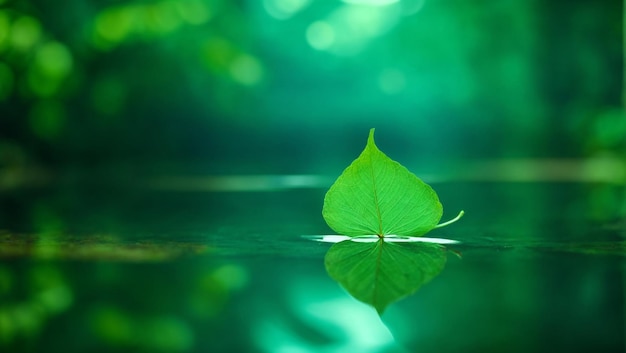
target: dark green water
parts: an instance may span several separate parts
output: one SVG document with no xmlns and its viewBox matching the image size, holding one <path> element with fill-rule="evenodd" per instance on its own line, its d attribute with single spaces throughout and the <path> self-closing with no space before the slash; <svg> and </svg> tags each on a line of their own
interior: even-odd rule
<svg viewBox="0 0 626 353">
<path fill-rule="evenodd" d="M 352 298 L 325 273 L 323 257 L 330 244 L 311 241 L 301 235 L 331 234 L 320 215 L 325 189 L 312 184 L 304 187 L 266 186 L 253 191 L 217 191 L 199 187 L 190 190 L 152 185 L 146 188 L 99 186 L 44 188 L 5 192 L 1 195 L 0 242 L 0 352 L 453 352 L 624 352 L 626 221 L 615 215 L 624 195 L 622 186 L 576 183 L 433 183 L 444 206 L 444 220 L 454 217 L 460 209 L 467 215 L 455 225 L 433 231 L 428 236 L 458 240 L 442 273 L 415 294 L 389 307 L 380 320 L 373 309 Z"/>
</svg>

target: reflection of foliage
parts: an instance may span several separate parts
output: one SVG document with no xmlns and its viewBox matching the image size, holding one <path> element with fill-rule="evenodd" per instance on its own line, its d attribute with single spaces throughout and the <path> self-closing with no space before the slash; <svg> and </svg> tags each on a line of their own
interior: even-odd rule
<svg viewBox="0 0 626 353">
<path fill-rule="evenodd" d="M 561 251 L 579 253 L 593 255 L 614 255 L 626 257 L 626 242 L 622 241 L 616 242 L 603 242 L 571 243 L 564 245 L 561 244 L 541 247 L 542 250 Z"/>
<path fill-rule="evenodd" d="M 190 266 L 189 262 L 175 262 L 140 264 L 125 262 L 106 262 L 96 257 L 95 261 L 73 260 L 69 262 L 55 261 L 42 264 L 14 261 L 18 266 L 0 266 L 0 351 L 34 351 L 77 351 L 68 346 L 68 340 L 78 343 L 82 350 L 96 351 L 104 347 L 111 351 L 179 352 L 188 351 L 197 345 L 212 347 L 215 336 L 210 331 L 222 325 L 215 319 L 222 313 L 233 293 L 247 286 L 248 274 L 244 267 L 232 264 L 208 265 L 206 261 L 192 262 L 200 266 Z"/>
<path fill-rule="evenodd" d="M 155 351 L 166 352 L 174 352 L 187 351 L 206 337 L 213 337 L 210 332 L 196 332 L 197 327 L 205 327 L 222 312 L 232 294 L 247 284 L 247 271 L 239 265 L 227 265 L 203 267 L 186 271 L 184 277 L 168 280 L 158 275 L 144 283 L 143 289 L 131 288 L 123 288 L 121 297 L 113 302 L 107 302 L 90 306 L 88 316 L 90 331 L 98 341 L 121 351 L 132 349 L 149 352 Z M 131 271 L 131 276 L 118 278 L 113 284 L 122 285 L 142 272 Z M 139 307 L 131 307 L 124 305 L 129 300 L 140 302 Z M 146 297 L 148 293 L 158 293 L 159 294 Z"/>
<path fill-rule="evenodd" d="M 626 257 L 626 241 L 598 241 L 594 242 L 586 241 L 584 242 L 575 241 L 565 243 L 541 242 L 533 242 L 508 245 L 512 248 L 524 248 L 536 251 L 544 252 L 563 253 L 573 253 L 590 255 L 609 256 L 617 256 Z"/>
<path fill-rule="evenodd" d="M 438 244 L 420 243 L 398 243 L 388 242 L 380 239 L 375 242 L 365 242 L 343 241 L 332 246 L 325 257 L 325 266 L 330 276 L 338 282 L 355 298 L 371 305 L 381 314 L 388 305 L 415 292 L 442 271 L 446 261 L 446 253 L 444 248 Z"/>
<path fill-rule="evenodd" d="M 30 267 L 27 271 L 15 271 L 6 267 L 0 267 L 0 346 L 9 345 L 17 341 L 34 339 L 44 329 L 47 322 L 51 318 L 64 312 L 69 309 L 73 302 L 73 294 L 63 275 L 56 267 L 44 265 Z M 24 300 L 21 295 L 22 291 L 28 293 Z"/>
<path fill-rule="evenodd" d="M 110 346 L 119 349 L 129 349 L 150 352 L 178 352 L 187 351 L 193 346 L 193 332 L 187 323 L 175 317 L 138 317 L 130 313 L 123 312 L 116 308 L 103 307 L 93 310 L 91 321 L 92 329 L 98 338 Z"/>
</svg>

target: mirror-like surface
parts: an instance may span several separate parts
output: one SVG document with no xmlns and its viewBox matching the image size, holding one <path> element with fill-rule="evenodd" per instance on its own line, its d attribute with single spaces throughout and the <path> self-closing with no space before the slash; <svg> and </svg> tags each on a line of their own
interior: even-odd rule
<svg viewBox="0 0 626 353">
<path fill-rule="evenodd" d="M 54 187 L 8 191 L 2 195 L 0 229 L 0 347 L 6 352 L 126 352 L 399 352 L 403 351 L 472 352 L 583 352 L 587 351 L 622 352 L 624 347 L 624 275 L 626 220 L 611 215 L 624 188 L 611 184 L 458 182 L 433 184 L 445 206 L 444 218 L 452 218 L 456 209 L 465 208 L 466 216 L 453 227 L 433 230 L 429 236 L 460 241 L 446 246 L 450 250 L 444 271 L 413 295 L 388 307 L 381 320 L 372 308 L 353 299 L 325 273 L 323 258 L 331 244 L 308 239 L 301 235 L 330 234 L 320 214 L 325 189 L 316 187 L 232 192 L 123 187 Z"/>
</svg>

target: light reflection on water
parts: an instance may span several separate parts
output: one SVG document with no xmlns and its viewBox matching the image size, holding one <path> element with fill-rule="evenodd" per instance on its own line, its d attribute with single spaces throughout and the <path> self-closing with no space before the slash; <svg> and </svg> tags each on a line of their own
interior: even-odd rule
<svg viewBox="0 0 626 353">
<path fill-rule="evenodd" d="M 349 240 L 356 242 L 371 243 L 376 242 L 381 239 L 379 236 L 375 235 L 351 236 L 339 235 L 302 235 L 303 238 L 315 241 L 329 243 L 337 243 L 342 241 Z M 439 238 L 421 237 L 402 236 L 394 235 L 385 235 L 384 241 L 389 242 L 419 242 L 441 244 L 457 244 L 461 242 L 456 240 Z"/>
<path fill-rule="evenodd" d="M 229 352 L 234 350 L 270 352 L 272 345 L 301 352 L 369 351 L 366 346 L 386 352 L 398 350 L 388 342 L 390 335 L 410 351 L 552 352 L 556 350 L 582 351 L 604 346 L 604 351 L 622 351 L 623 335 L 623 289 L 626 224 L 617 212 L 623 186 L 613 184 L 575 183 L 438 183 L 435 187 L 446 210 L 466 209 L 466 216 L 452 226 L 434 230 L 425 237 L 388 237 L 392 240 L 428 240 L 443 244 L 460 258 L 450 254 L 444 271 L 413 295 L 390 306 L 381 321 L 370 307 L 353 299 L 326 275 L 322 258 L 332 243 L 346 238 L 329 234 L 320 214 L 325 188 L 321 179 L 296 178 L 282 184 L 257 184 L 278 186 L 279 190 L 215 192 L 200 189 L 178 190 L 161 185 L 162 189 L 83 191 L 53 190 L 39 193 L 7 195 L 0 221 L 0 343 L 0 351 L 27 342 L 46 351 L 66 351 L 70 333 L 61 327 L 81 327 L 70 334 L 84 341 L 87 348 L 108 347 L 109 351 L 149 350 L 159 346 L 163 352 L 194 351 Z M 56 309 L 42 315 L 41 307 Z M 163 332 L 153 340 L 153 332 Z"/>
</svg>

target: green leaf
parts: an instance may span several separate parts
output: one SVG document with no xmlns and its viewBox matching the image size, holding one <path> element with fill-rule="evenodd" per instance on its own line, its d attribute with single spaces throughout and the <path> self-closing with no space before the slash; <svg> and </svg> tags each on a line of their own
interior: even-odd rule
<svg viewBox="0 0 626 353">
<path fill-rule="evenodd" d="M 419 242 L 396 242 L 400 237 L 421 236 L 433 229 L 453 223 L 463 215 L 463 210 L 455 219 L 438 225 L 443 212 L 441 204 L 434 190 L 400 164 L 392 160 L 377 148 L 374 141 L 374 129 L 371 129 L 366 147 L 360 155 L 339 177 L 326 194 L 322 214 L 328 225 L 338 233 L 353 238 L 333 245 L 326 254 L 325 264 L 328 274 L 343 286 L 355 298 L 371 305 L 381 314 L 388 305 L 414 292 L 442 270 L 446 260 L 445 249 L 441 245 Z"/>
<path fill-rule="evenodd" d="M 433 189 L 397 162 L 392 160 L 377 148 L 374 141 L 374 129 L 371 129 L 366 147 L 360 155 L 339 177 L 326 194 L 322 214 L 328 225 L 337 233 L 350 236 L 375 235 L 382 237 L 390 235 L 419 236 L 425 234 L 436 226 L 442 215 L 442 205 Z"/>
<path fill-rule="evenodd" d="M 417 242 L 400 243 L 388 242 L 381 238 L 374 242 L 357 242 L 349 240 L 334 244 L 327 253 L 325 259 L 325 266 L 329 275 L 338 282 L 355 298 L 371 305 L 381 314 L 389 304 L 409 295 L 414 292 L 442 271 L 446 261 L 446 252 L 443 246 L 436 244 Z"/>
</svg>

